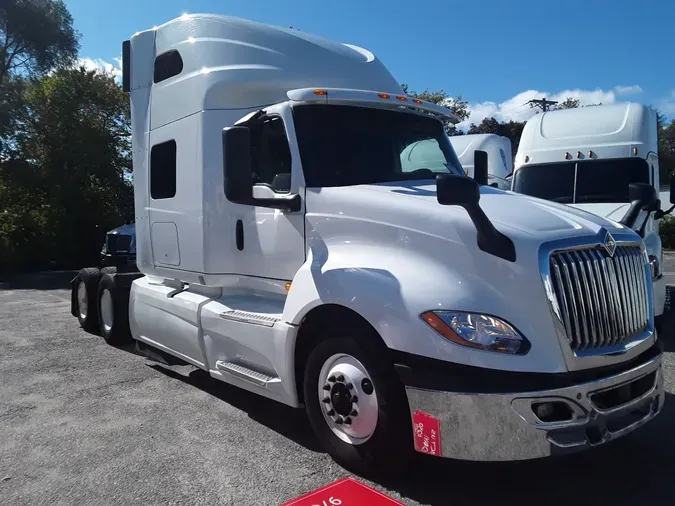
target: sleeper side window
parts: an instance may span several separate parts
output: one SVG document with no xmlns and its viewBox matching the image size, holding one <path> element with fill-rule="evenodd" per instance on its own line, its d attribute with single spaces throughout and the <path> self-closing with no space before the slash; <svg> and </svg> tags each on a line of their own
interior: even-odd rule
<svg viewBox="0 0 675 506">
<path fill-rule="evenodd" d="M 154 75 L 153 80 L 155 84 L 165 80 L 180 74 L 183 69 L 183 61 L 180 53 L 176 50 L 171 50 L 156 56 L 154 64 Z"/>
<path fill-rule="evenodd" d="M 291 176 L 291 154 L 282 118 L 275 116 L 271 116 L 263 119 L 251 127 L 251 157 L 253 177 L 253 184 L 260 184 L 268 186 L 274 191 L 280 193 L 289 193 Z"/>
<path fill-rule="evenodd" d="M 153 146 L 151 150 L 150 165 L 150 193 L 153 200 L 165 199 L 174 197 L 176 193 L 176 144 L 175 140 L 170 140 Z"/>
</svg>

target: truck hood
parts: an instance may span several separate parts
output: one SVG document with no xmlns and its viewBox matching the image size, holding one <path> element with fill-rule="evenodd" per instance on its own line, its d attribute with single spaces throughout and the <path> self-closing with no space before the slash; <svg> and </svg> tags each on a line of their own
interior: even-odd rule
<svg viewBox="0 0 675 506">
<path fill-rule="evenodd" d="M 587 210 L 485 186 L 480 189 L 481 195 L 480 206 L 498 229 L 505 233 L 535 237 L 545 241 L 584 235 L 597 235 L 603 228 L 609 231 L 629 231 L 623 225 Z M 410 209 L 411 213 L 397 213 L 396 223 L 416 229 L 424 229 L 421 213 L 429 213 L 431 218 L 439 213 L 461 215 L 460 221 L 470 222 L 464 210 L 456 206 L 443 206 L 437 203 L 435 184 L 413 182 L 366 185 L 348 188 L 363 203 L 359 206 L 349 208 L 355 211 L 360 207 L 370 216 L 373 207 L 382 207 L 391 213 L 393 209 L 400 209 L 404 202 L 410 203 L 402 207 Z M 413 212 L 415 207 L 419 209 L 418 213 Z"/>
<path fill-rule="evenodd" d="M 589 212 L 599 216 L 601 216 L 617 222 L 621 220 L 630 207 L 630 203 L 588 203 L 584 204 L 568 204 L 569 206 Z"/>
</svg>

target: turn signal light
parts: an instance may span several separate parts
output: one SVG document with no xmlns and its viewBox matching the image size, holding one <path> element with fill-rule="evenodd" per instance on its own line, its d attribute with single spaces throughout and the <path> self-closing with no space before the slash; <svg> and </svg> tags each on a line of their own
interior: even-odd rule
<svg viewBox="0 0 675 506">
<path fill-rule="evenodd" d="M 383 99 L 390 99 L 390 95 L 385 93 L 379 93 L 378 96 Z"/>
<path fill-rule="evenodd" d="M 287 292 L 290 291 L 291 287 L 291 283 L 286 283 L 285 285 L 285 289 Z"/>
<path fill-rule="evenodd" d="M 329 95 L 328 94 L 326 90 L 319 89 L 315 89 L 314 92 L 315 95 L 325 96 Z"/>
</svg>

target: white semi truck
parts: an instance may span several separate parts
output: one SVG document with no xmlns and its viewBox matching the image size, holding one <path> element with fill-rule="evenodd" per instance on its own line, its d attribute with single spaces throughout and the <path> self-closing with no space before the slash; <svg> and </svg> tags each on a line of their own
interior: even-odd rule
<svg viewBox="0 0 675 506">
<path fill-rule="evenodd" d="M 488 155 L 488 183 L 501 189 L 510 189 L 511 185 L 510 177 L 513 171 L 513 159 L 510 138 L 493 134 L 469 134 L 449 137 L 450 142 L 457 155 L 459 160 L 467 175 L 473 177 L 474 157 L 475 151 L 485 151 Z"/>
<path fill-rule="evenodd" d="M 219 380 L 293 407 L 304 408 L 319 442 L 333 458 L 347 468 L 366 473 L 400 470 L 413 450 L 437 456 L 476 460 L 518 460 L 587 449 L 627 434 L 655 417 L 664 405 L 661 347 L 654 330 L 652 282 L 644 244 L 631 228 L 578 209 L 488 187 L 484 155 L 475 168 L 475 179 L 465 176 L 440 120 L 458 121 L 448 110 L 407 96 L 383 64 L 367 49 L 231 17 L 194 13 L 136 34 L 123 44 L 123 83 L 131 99 L 138 274 L 113 274 L 85 268 L 72 282 L 72 312 L 85 328 L 100 332 L 109 343 L 134 342 L 154 360 L 192 364 Z M 408 146 L 424 140 L 436 145 L 435 163 L 425 167 L 411 166 L 404 155 Z"/>
<path fill-rule="evenodd" d="M 630 183 L 641 183 L 651 186 L 658 197 L 660 191 L 657 124 L 656 111 L 644 105 L 635 103 L 616 104 L 548 112 L 534 116 L 525 125 L 516 157 L 512 189 L 517 192 L 562 203 L 591 212 L 617 222 L 623 220 L 631 206 Z M 666 282 L 662 270 L 662 245 L 659 233 L 659 220 L 673 209 L 663 211 L 660 204 L 640 212 L 632 225 L 644 239 L 652 272 L 654 307 L 658 329 L 662 326 L 666 294 Z"/>
</svg>

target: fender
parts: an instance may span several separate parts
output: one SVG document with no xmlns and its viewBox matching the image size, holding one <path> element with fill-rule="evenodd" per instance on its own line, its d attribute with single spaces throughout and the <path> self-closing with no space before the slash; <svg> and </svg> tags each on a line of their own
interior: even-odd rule
<svg viewBox="0 0 675 506">
<path fill-rule="evenodd" d="M 290 324 L 299 325 L 310 310 L 324 304 L 337 304 L 353 310 L 373 326 L 390 349 L 431 357 L 455 363 L 505 370 L 539 372 L 562 372 L 566 370 L 560 346 L 555 336 L 543 286 L 537 271 L 531 276 L 521 267 L 481 252 L 472 257 L 441 259 L 454 249 L 448 241 L 440 248 L 407 249 L 388 246 L 346 244 L 342 241 L 327 245 L 321 239 L 314 239 L 309 249 L 307 261 L 296 274 L 287 298 L 282 318 Z M 418 317 L 423 312 L 434 308 L 473 311 L 500 316 L 509 315 L 509 322 L 524 334 L 533 345 L 528 354 L 519 357 L 466 348 L 445 340 Z M 520 290 L 527 290 L 527 301 L 539 300 L 542 307 L 523 307 Z M 489 280 L 501 280 L 502 286 L 491 284 Z M 542 292 L 539 298 L 532 294 L 538 290 Z M 503 284 L 505 279 L 508 285 L 505 291 Z M 428 252 L 437 252 L 435 257 Z"/>
</svg>

